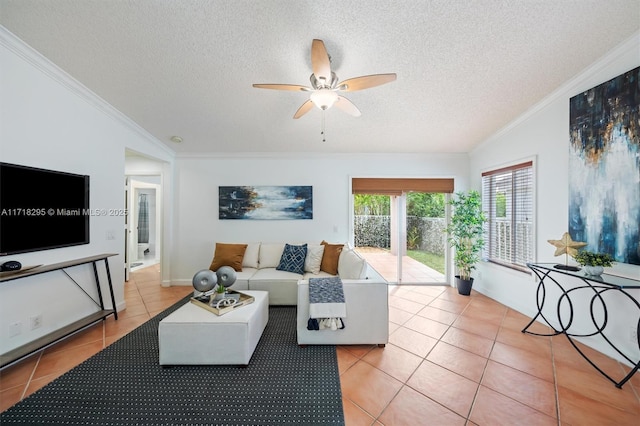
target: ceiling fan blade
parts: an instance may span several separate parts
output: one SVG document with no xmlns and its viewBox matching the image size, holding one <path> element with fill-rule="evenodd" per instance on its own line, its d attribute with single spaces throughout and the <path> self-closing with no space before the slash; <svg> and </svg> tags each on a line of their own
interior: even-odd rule
<svg viewBox="0 0 640 426">
<path fill-rule="evenodd" d="M 387 74 L 379 74 L 357 77 L 349 79 L 339 83 L 338 88 L 344 91 L 354 91 L 361 90 L 377 86 L 391 82 L 396 80 L 396 73 L 389 73 Z"/>
<path fill-rule="evenodd" d="M 298 119 L 299 118 L 308 112 L 312 109 L 314 105 L 312 101 L 311 100 L 307 100 L 296 112 L 293 117 L 294 119 Z"/>
<path fill-rule="evenodd" d="M 311 59 L 313 72 L 317 80 L 324 79 L 324 84 L 329 85 L 331 84 L 331 73 L 330 60 L 323 41 L 315 38 L 312 43 Z"/>
<path fill-rule="evenodd" d="M 283 84 L 253 84 L 253 88 L 258 88 L 278 90 L 299 91 L 310 91 L 314 90 L 309 87 L 299 85 Z"/>
<path fill-rule="evenodd" d="M 338 100 L 333 104 L 338 108 L 350 115 L 357 117 L 361 116 L 361 112 L 351 101 L 344 97 L 338 95 Z"/>
</svg>

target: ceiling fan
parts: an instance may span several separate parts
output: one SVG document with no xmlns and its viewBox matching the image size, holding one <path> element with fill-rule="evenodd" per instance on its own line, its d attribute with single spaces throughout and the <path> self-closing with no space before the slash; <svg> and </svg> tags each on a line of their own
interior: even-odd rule
<svg viewBox="0 0 640 426">
<path fill-rule="evenodd" d="M 330 58 L 322 40 L 314 39 L 312 43 L 311 54 L 311 59 L 313 72 L 310 77 L 311 87 L 298 85 L 284 84 L 253 84 L 253 87 L 267 89 L 310 92 L 310 97 L 294 114 L 293 118 L 298 119 L 312 109 L 314 105 L 324 111 L 330 108 L 334 105 L 346 113 L 357 117 L 361 115 L 360 110 L 348 99 L 337 93 L 342 91 L 346 92 L 362 90 L 391 82 L 396 80 L 396 73 L 378 74 L 356 77 L 339 82 L 338 77 L 331 69 Z"/>
</svg>

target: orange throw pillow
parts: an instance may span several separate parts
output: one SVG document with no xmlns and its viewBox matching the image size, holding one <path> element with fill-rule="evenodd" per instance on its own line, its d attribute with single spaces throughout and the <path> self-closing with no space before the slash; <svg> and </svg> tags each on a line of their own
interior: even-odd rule
<svg viewBox="0 0 640 426">
<path fill-rule="evenodd" d="M 323 240 L 321 244 L 325 246 L 325 247 L 321 263 L 320 270 L 328 273 L 333 275 L 337 275 L 338 271 L 338 263 L 341 251 L 343 250 L 344 244 L 330 244 Z"/>
<path fill-rule="evenodd" d="M 209 269 L 215 272 L 218 269 L 223 266 L 231 266 L 234 270 L 239 272 L 242 271 L 242 264 L 245 252 L 248 245 L 246 244 L 236 244 L 216 243 L 214 257 L 210 266 Z"/>
</svg>

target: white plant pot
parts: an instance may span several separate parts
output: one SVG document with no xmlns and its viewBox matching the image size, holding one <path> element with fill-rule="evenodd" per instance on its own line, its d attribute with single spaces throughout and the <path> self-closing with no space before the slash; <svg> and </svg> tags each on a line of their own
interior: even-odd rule
<svg viewBox="0 0 640 426">
<path fill-rule="evenodd" d="M 601 266 L 591 266 L 585 265 L 583 268 L 586 274 L 589 275 L 601 275 L 605 269 Z"/>
</svg>

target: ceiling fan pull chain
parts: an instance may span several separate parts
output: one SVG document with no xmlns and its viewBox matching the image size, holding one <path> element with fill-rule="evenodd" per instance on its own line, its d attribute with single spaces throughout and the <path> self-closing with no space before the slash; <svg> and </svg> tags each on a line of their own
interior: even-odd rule
<svg viewBox="0 0 640 426">
<path fill-rule="evenodd" d="M 326 142 L 325 131 L 325 110 L 322 110 L 321 130 L 322 140 L 322 142 Z"/>
</svg>

